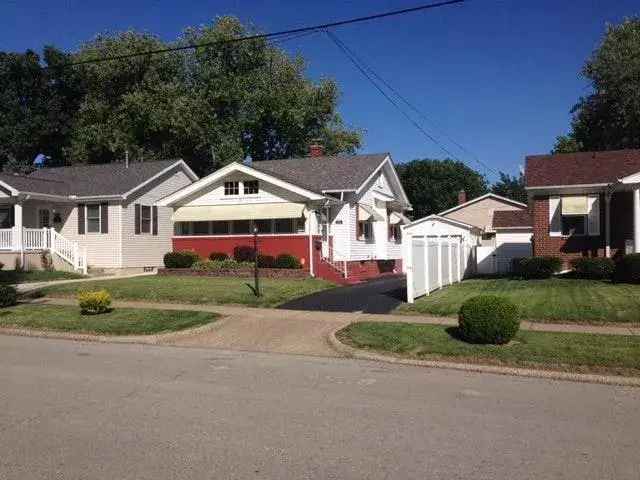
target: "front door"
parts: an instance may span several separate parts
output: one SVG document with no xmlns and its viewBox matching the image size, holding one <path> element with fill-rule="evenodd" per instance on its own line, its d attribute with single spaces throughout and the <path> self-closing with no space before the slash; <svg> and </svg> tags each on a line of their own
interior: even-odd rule
<svg viewBox="0 0 640 480">
<path fill-rule="evenodd" d="M 322 258 L 329 258 L 330 254 L 330 247 L 329 243 L 330 227 L 329 217 L 330 213 L 329 208 L 322 209 L 320 218 L 321 224 L 322 254 Z"/>
</svg>

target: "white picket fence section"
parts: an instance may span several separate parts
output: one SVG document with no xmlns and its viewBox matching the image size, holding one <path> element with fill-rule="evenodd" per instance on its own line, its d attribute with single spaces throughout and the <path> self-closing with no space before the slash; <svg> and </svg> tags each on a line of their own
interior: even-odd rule
<svg viewBox="0 0 640 480">
<path fill-rule="evenodd" d="M 405 255 L 407 279 L 407 301 L 412 304 L 417 297 L 428 295 L 433 291 L 456 282 L 460 282 L 469 272 L 472 267 L 475 247 L 462 243 L 458 237 L 454 239 L 438 237 L 413 236 L 408 242 L 408 247 L 405 251 Z"/>
<path fill-rule="evenodd" d="M 86 249 L 81 250 L 77 242 L 72 241 L 59 234 L 55 229 L 51 228 L 33 229 L 35 228 L 23 228 L 21 234 L 17 226 L 9 229 L 0 229 L 0 251 L 20 252 L 39 251 L 47 250 L 56 255 L 72 265 L 74 269 L 87 274 L 87 260 Z"/>
</svg>

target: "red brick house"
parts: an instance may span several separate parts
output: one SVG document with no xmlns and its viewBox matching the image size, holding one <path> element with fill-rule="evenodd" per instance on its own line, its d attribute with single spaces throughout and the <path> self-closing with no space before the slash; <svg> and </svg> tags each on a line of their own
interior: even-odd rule
<svg viewBox="0 0 640 480">
<path fill-rule="evenodd" d="M 581 257 L 616 257 L 627 253 L 640 252 L 640 149 L 599 152 L 584 152 L 568 154 L 538 155 L 527 157 L 525 170 L 526 186 L 533 218 L 533 254 L 560 256 L 568 269 L 571 260 Z"/>
</svg>

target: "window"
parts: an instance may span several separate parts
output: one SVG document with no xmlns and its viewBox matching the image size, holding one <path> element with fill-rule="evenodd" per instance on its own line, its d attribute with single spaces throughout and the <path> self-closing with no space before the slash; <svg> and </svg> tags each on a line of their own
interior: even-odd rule
<svg viewBox="0 0 640 480">
<path fill-rule="evenodd" d="M 395 241 L 393 242 L 400 243 L 401 241 L 401 230 L 400 225 L 396 224 L 392 225 L 390 225 L 389 229 L 389 237 L 390 241 Z"/>
<path fill-rule="evenodd" d="M 244 181 L 243 184 L 243 191 L 245 195 L 254 194 L 258 194 L 259 192 L 259 183 L 256 179 L 251 181 Z"/>
<path fill-rule="evenodd" d="M 249 220 L 240 220 L 236 221 L 233 221 L 233 234 L 247 234 L 252 233 L 251 225 L 251 221 Z"/>
<path fill-rule="evenodd" d="M 189 235 L 190 235 L 190 223 L 188 222 L 177 222 L 176 225 L 176 235 L 182 236 Z"/>
<path fill-rule="evenodd" d="M 294 233 L 294 228 L 295 220 L 287 218 L 285 219 L 276 219 L 274 222 L 274 227 L 275 233 Z"/>
<path fill-rule="evenodd" d="M 570 195 L 559 197 L 549 197 L 549 232 L 550 236 L 600 236 L 600 198 L 598 194 L 592 195 Z"/>
<path fill-rule="evenodd" d="M 0 228 L 11 228 L 13 225 L 12 217 L 13 211 L 13 207 L 8 207 L 10 208 L 0 208 Z"/>
<path fill-rule="evenodd" d="M 226 181 L 228 182 L 224 182 L 224 194 L 225 196 L 234 195 L 239 195 L 239 182 L 237 181 Z"/>
<path fill-rule="evenodd" d="M 211 230 L 212 234 L 217 235 L 221 235 L 228 234 L 229 232 L 229 223 L 225 221 L 213 221 L 212 224 L 212 228 Z"/>
<path fill-rule="evenodd" d="M 207 221 L 200 221 L 196 222 L 193 222 L 193 234 L 196 235 L 208 235 L 209 233 L 209 222 Z"/>
<path fill-rule="evenodd" d="M 141 222 L 140 229 L 141 233 L 151 233 L 151 207 L 147 205 L 141 205 Z"/>
<path fill-rule="evenodd" d="M 86 211 L 87 233 L 100 233 L 100 205 L 96 204 L 92 205 L 86 205 Z"/>
<path fill-rule="evenodd" d="M 569 236 L 574 235 L 581 236 L 586 234 L 587 216 L 585 215 L 562 215 L 562 235 Z"/>
<path fill-rule="evenodd" d="M 371 241 L 373 238 L 373 226 L 371 222 L 365 221 L 358 221 L 358 240 L 363 241 Z"/>
<path fill-rule="evenodd" d="M 48 228 L 51 226 L 50 223 L 50 211 L 47 209 L 40 209 L 38 212 L 38 222 L 39 228 Z"/>
<path fill-rule="evenodd" d="M 272 233 L 272 221 L 269 219 L 261 219 L 259 220 L 255 220 L 254 222 L 254 226 L 257 227 L 258 233 Z"/>
</svg>

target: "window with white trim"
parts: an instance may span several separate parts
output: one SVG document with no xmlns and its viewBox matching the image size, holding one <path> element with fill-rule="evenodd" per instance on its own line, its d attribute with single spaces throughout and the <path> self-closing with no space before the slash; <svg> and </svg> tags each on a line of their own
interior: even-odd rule
<svg viewBox="0 0 640 480">
<path fill-rule="evenodd" d="M 101 209 L 99 204 L 87 204 L 86 207 L 86 231 L 89 233 L 100 233 L 101 219 Z"/>
<path fill-rule="evenodd" d="M 368 221 L 359 221 L 358 224 L 359 228 L 358 229 L 358 240 L 363 241 L 373 241 L 373 226 L 372 222 Z"/>
<path fill-rule="evenodd" d="M 224 182 L 224 195 L 226 196 L 235 195 L 239 195 L 239 182 L 237 181 L 228 181 Z"/>
<path fill-rule="evenodd" d="M 259 184 L 258 180 L 251 180 L 249 181 L 244 181 L 243 184 L 243 191 L 244 195 L 258 194 L 259 192 Z"/>
<path fill-rule="evenodd" d="M 140 232 L 144 234 L 151 234 L 151 206 L 147 205 L 141 205 L 140 212 Z"/>
<path fill-rule="evenodd" d="M 549 232 L 551 236 L 600 236 L 600 199 L 598 194 L 590 195 L 554 197 L 549 197 Z"/>
</svg>

